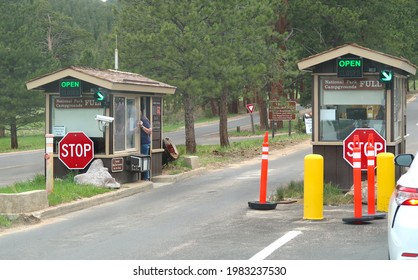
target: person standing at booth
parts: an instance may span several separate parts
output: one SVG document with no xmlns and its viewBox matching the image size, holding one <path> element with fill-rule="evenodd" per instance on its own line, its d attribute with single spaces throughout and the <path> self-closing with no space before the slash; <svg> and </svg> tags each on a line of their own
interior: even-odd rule
<svg viewBox="0 0 418 280">
<path fill-rule="evenodd" d="M 141 142 L 140 153 L 145 155 L 149 155 L 150 153 L 151 137 L 152 130 L 150 122 L 148 118 L 140 111 L 140 119 L 137 124 L 138 128 L 140 131 L 140 138 Z M 150 179 L 150 172 L 146 170 L 143 174 L 143 180 L 149 181 Z"/>
</svg>

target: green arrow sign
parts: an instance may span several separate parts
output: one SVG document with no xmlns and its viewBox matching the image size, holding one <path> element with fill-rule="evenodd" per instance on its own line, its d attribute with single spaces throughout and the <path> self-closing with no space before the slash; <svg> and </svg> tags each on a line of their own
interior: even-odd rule
<svg viewBox="0 0 418 280">
<path fill-rule="evenodd" d="M 382 70 L 380 73 L 380 81 L 386 83 L 391 82 L 393 78 L 393 74 L 391 70 Z"/>
<path fill-rule="evenodd" d="M 105 97 L 103 93 L 99 91 L 97 92 L 96 93 L 96 97 L 97 101 L 103 101 Z"/>
</svg>

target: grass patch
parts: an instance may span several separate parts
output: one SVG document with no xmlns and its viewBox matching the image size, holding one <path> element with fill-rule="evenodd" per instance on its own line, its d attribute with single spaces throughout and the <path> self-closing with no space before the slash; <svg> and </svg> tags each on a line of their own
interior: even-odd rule
<svg viewBox="0 0 418 280">
<path fill-rule="evenodd" d="M 222 147 L 218 144 L 214 145 L 201 145 L 197 146 L 197 151 L 193 154 L 187 154 L 185 145 L 175 145 L 180 156 L 176 161 L 170 162 L 163 167 L 163 173 L 167 175 L 172 175 L 182 173 L 191 169 L 184 164 L 184 157 L 189 155 L 198 156 L 200 165 L 203 167 L 216 169 L 217 168 L 222 168 L 229 164 L 238 163 L 246 160 L 253 159 L 261 155 L 261 150 L 263 142 L 263 137 L 250 137 L 247 139 L 236 142 L 230 142 L 230 146 Z M 291 136 L 285 135 L 277 135 L 273 138 L 269 137 L 269 145 L 271 150 L 275 150 L 280 149 L 297 144 L 307 140 L 312 136 L 305 134 L 292 134 Z"/>
<path fill-rule="evenodd" d="M 339 187 L 331 183 L 328 183 L 324 185 L 324 204 L 327 205 L 336 205 L 349 204 L 353 203 L 353 197 L 349 195 L 346 195 L 346 193 L 342 191 Z"/>
<path fill-rule="evenodd" d="M 53 192 L 48 195 L 49 206 L 53 206 L 73 201 L 79 199 L 86 198 L 111 191 L 110 189 L 98 187 L 93 185 L 80 185 L 76 184 L 73 180 L 74 174 L 70 174 L 63 179 L 55 179 Z M 0 188 L 0 193 L 18 193 L 36 190 L 43 190 L 46 188 L 45 179 L 45 175 L 37 175 L 31 180 L 23 182 L 19 182 L 7 187 Z"/>
<path fill-rule="evenodd" d="M 17 133 L 18 149 L 10 149 L 11 143 L 11 139 L 9 130 L 5 130 L 5 136 L 0 138 L 0 153 L 10 152 L 15 151 L 20 151 L 42 149 L 45 147 L 45 132 L 44 121 L 28 124 L 18 130 Z"/>
<path fill-rule="evenodd" d="M 254 158 L 261 155 L 261 148 L 264 141 L 262 137 L 258 137 L 252 138 L 250 137 L 247 139 L 236 142 L 230 142 L 230 146 L 222 147 L 218 144 L 214 145 L 201 145 L 197 146 L 197 151 L 193 155 L 199 157 L 199 161 L 201 166 L 209 168 L 219 168 L 231 163 L 235 163 Z M 269 146 L 271 150 L 279 149 L 299 143 L 309 139 L 312 136 L 305 134 L 294 134 L 290 136 L 286 135 L 277 135 L 273 138 L 269 137 Z M 176 174 L 189 170 L 184 164 L 183 156 L 192 155 L 186 153 L 186 149 L 185 145 L 175 145 L 180 156 L 178 160 L 171 162 L 162 168 L 166 174 Z"/>
<path fill-rule="evenodd" d="M 15 151 L 19 151 L 32 150 L 43 149 L 45 146 L 45 136 L 43 135 L 31 135 L 29 136 L 24 136 L 18 137 L 18 149 L 11 149 L 10 146 L 11 145 L 10 141 L 10 137 L 0 137 L 0 153 L 10 152 Z"/>
<path fill-rule="evenodd" d="M 0 216 L 0 228 L 6 228 L 11 226 L 12 225 L 12 221 L 6 217 L 1 215 Z"/>
<path fill-rule="evenodd" d="M 112 191 L 111 189 L 103 188 L 92 185 L 81 185 L 75 184 L 73 180 L 74 174 L 70 173 L 63 179 L 55 179 L 53 192 L 48 195 L 49 206 L 53 206 L 74 201 L 79 199 L 91 197 Z M 16 183 L 8 187 L 0 188 L 0 193 L 18 193 L 36 190 L 44 190 L 46 187 L 45 180 L 45 176 L 41 175 L 37 175 L 32 180 Z M 15 222 L 19 224 L 19 221 L 12 221 L 8 218 L 0 215 L 0 228 L 6 228 L 12 226 Z"/>
<path fill-rule="evenodd" d="M 45 189 L 45 176 L 41 175 L 36 175 L 32 180 L 21 182 L 14 183 L 13 185 L 7 187 L 1 188 L 0 189 L 0 193 L 19 193 L 36 190 L 41 190 Z"/>
<path fill-rule="evenodd" d="M 250 127 L 251 128 L 246 127 L 245 129 L 240 128 L 238 132 L 237 129 L 228 131 L 228 135 L 231 137 L 251 136 L 256 135 L 264 135 L 265 131 L 265 130 L 260 129 L 260 125 L 255 123 L 254 128 L 254 133 L 252 132 L 252 128 Z M 299 120 L 295 120 L 290 122 L 291 128 L 291 133 L 297 133 L 304 132 L 304 130 L 300 130 L 300 122 Z M 289 133 L 289 121 L 283 121 L 283 127 L 278 129 L 276 126 L 275 131 L 275 135 L 284 133 L 287 134 Z M 270 131 L 272 131 L 271 128 Z"/>
<path fill-rule="evenodd" d="M 166 132 L 171 132 L 175 131 L 184 127 L 184 123 L 180 122 L 176 123 L 164 123 L 163 126 L 163 132 L 168 133 Z"/>
<path fill-rule="evenodd" d="M 271 195 L 270 200 L 274 202 L 278 202 L 288 200 L 303 200 L 304 196 L 304 181 L 292 181 L 287 185 L 278 187 L 275 192 Z M 331 183 L 326 183 L 323 187 L 323 205 L 333 205 L 350 204 L 354 202 L 352 196 L 346 196 L 344 192 L 336 185 Z"/>
<path fill-rule="evenodd" d="M 73 201 L 84 198 L 87 198 L 112 191 L 111 189 L 104 188 L 91 185 L 79 185 L 74 183 L 73 179 L 74 175 L 70 173 L 67 177 L 61 180 L 56 179 L 54 183 L 54 189 L 52 193 L 48 195 L 49 206 L 53 206 Z"/>
<path fill-rule="evenodd" d="M 184 120 L 178 121 L 180 120 L 175 120 L 166 116 L 164 120 L 163 127 L 163 132 L 168 133 L 166 132 L 171 132 L 185 127 Z M 219 122 L 219 116 L 216 116 L 212 117 L 201 117 L 195 120 L 195 124 L 205 123 L 210 122 Z M 239 115 L 237 114 L 228 114 L 228 118 L 230 118 Z"/>
<path fill-rule="evenodd" d="M 184 156 L 185 147 L 184 145 L 180 145 L 180 147 L 176 146 L 177 150 L 178 151 L 180 155 L 178 159 L 174 161 L 168 162 L 167 164 L 163 165 L 163 173 L 166 175 L 174 175 L 189 171 L 192 169 L 190 167 L 186 165 Z"/>
</svg>

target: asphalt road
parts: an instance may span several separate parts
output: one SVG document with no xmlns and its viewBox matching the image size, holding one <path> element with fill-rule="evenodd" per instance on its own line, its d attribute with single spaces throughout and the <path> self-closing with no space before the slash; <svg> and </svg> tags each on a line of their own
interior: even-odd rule
<svg viewBox="0 0 418 280">
<path fill-rule="evenodd" d="M 218 144 L 220 143 L 219 136 L 219 121 L 214 121 L 212 122 L 195 124 L 195 136 L 197 145 Z M 242 129 L 251 129 L 251 115 L 250 113 L 245 114 L 234 117 L 228 119 L 228 131 L 236 131 L 237 127 L 239 127 Z M 165 133 L 164 136 L 170 138 L 174 144 L 179 145 L 185 145 L 185 131 L 184 127 L 176 131 L 172 132 Z M 256 111 L 252 115 L 253 115 L 253 120 L 255 126 L 259 123 L 259 115 Z M 230 141 L 239 141 L 239 139 L 230 138 Z"/>
<path fill-rule="evenodd" d="M 44 174 L 44 151 L 37 150 L 35 151 L 31 151 L 19 153 L 10 153 L 0 154 L 0 187 L 10 185 L 16 182 L 24 181 L 32 179 L 36 174 Z"/>
<path fill-rule="evenodd" d="M 353 213 L 351 207 L 324 207 L 324 218 L 320 221 L 305 220 L 303 205 L 298 203 L 278 205 L 276 209 L 268 211 L 253 210 L 248 207 L 248 202 L 258 200 L 260 173 L 260 159 L 256 159 L 219 170 L 209 171 L 205 174 L 172 184 L 157 186 L 152 190 L 120 200 L 48 220 L 24 230 L 0 236 L 0 259 L 49 260 L 130 260 L 257 260 L 261 259 L 280 260 L 328 260 L 348 260 L 352 259 L 371 260 L 387 259 L 386 234 L 386 220 L 378 220 L 366 225 L 348 225 L 342 222 L 342 217 L 352 217 Z M 303 178 L 303 159 L 311 150 L 309 142 L 285 150 L 272 152 L 269 159 L 268 194 L 289 181 Z M 292 237 L 279 248 L 274 244 L 290 235 Z"/>
<path fill-rule="evenodd" d="M 407 135 L 406 142 L 407 140 L 406 151 L 407 153 L 411 153 L 415 155 L 418 151 L 418 102 L 417 95 L 415 95 L 409 102 L 407 106 Z"/>
</svg>

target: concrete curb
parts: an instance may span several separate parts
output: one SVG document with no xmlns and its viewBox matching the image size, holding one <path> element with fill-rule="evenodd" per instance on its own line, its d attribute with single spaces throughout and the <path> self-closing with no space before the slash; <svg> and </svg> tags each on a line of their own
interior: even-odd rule
<svg viewBox="0 0 418 280">
<path fill-rule="evenodd" d="M 62 215 L 81 210 L 91 207 L 110 202 L 123 198 L 131 196 L 138 193 L 150 190 L 154 188 L 154 183 L 165 183 L 167 184 L 177 182 L 205 172 L 206 168 L 199 168 L 179 174 L 173 175 L 162 175 L 153 177 L 151 181 L 140 181 L 132 183 L 123 184 L 120 189 L 115 190 L 107 193 L 88 198 L 80 199 L 80 200 L 60 205 L 49 207 L 42 210 L 24 214 L 25 216 L 29 215 L 41 220 L 52 218 Z"/>
<path fill-rule="evenodd" d="M 157 183 L 172 183 L 187 179 L 193 176 L 202 174 L 206 172 L 206 168 L 202 167 L 201 168 L 197 168 L 189 171 L 174 175 L 162 175 L 156 176 L 152 178 L 152 182 Z"/>
<path fill-rule="evenodd" d="M 38 211 L 47 208 L 49 205 L 46 190 L 34 190 L 32 191 L 28 191 L 17 193 L 0 193 L 0 214 L 7 216 L 13 216 L 19 213 L 24 213 Z"/>
<path fill-rule="evenodd" d="M 136 183 L 125 184 L 121 186 L 121 188 L 114 191 L 92 197 L 83 199 L 76 201 L 60 205 L 49 207 L 45 209 L 39 211 L 33 212 L 29 214 L 39 219 L 47 219 L 77 211 L 109 202 L 114 201 L 118 199 L 124 198 L 135 194 L 149 190 L 153 188 L 152 182 L 146 181 L 140 181 Z"/>
</svg>

